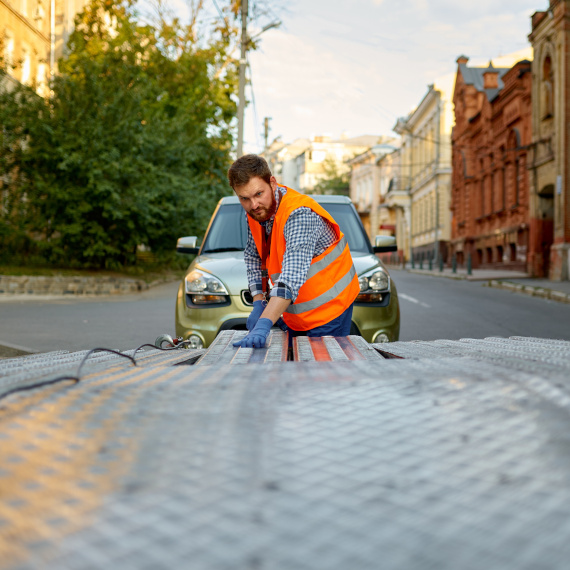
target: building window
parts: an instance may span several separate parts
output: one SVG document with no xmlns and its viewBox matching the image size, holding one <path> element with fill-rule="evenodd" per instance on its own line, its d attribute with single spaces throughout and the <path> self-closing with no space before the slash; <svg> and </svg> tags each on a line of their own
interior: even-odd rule
<svg viewBox="0 0 570 570">
<path fill-rule="evenodd" d="M 36 7 L 33 12 L 32 17 L 35 22 L 37 28 L 42 29 L 45 16 L 45 11 L 42 4 L 42 0 L 38 0 Z"/>
<path fill-rule="evenodd" d="M 36 75 L 37 93 L 41 96 L 47 96 L 47 90 L 48 92 L 47 84 L 46 67 L 47 69 L 46 63 L 40 62 L 37 67 L 37 77 Z"/>
<path fill-rule="evenodd" d="M 489 187 L 490 185 L 489 192 L 490 193 L 489 200 L 489 213 L 493 213 L 496 208 L 495 200 L 496 202 L 495 193 L 495 172 L 493 168 L 494 166 L 494 158 L 492 153 L 490 156 L 490 162 L 491 170 L 489 176 Z"/>
<path fill-rule="evenodd" d="M 4 36 L 4 60 L 6 68 L 7 73 L 11 74 L 13 73 L 14 57 L 14 36 L 10 30 L 6 30 Z"/>
<path fill-rule="evenodd" d="M 542 82 L 541 89 L 542 101 L 541 110 L 543 119 L 547 119 L 553 117 L 554 113 L 554 75 L 552 67 L 552 61 L 550 55 L 547 55 L 544 60 L 542 68 Z"/>
<path fill-rule="evenodd" d="M 31 57 L 30 50 L 29 46 L 25 45 L 22 48 L 22 58 L 21 79 L 21 83 L 25 84 L 29 84 L 31 79 Z"/>
<path fill-rule="evenodd" d="M 520 182 L 520 161 L 518 156 L 515 160 L 515 166 L 514 170 L 515 178 L 514 183 L 515 199 L 514 206 L 519 206 Z"/>
<path fill-rule="evenodd" d="M 311 160 L 315 163 L 320 163 L 324 161 L 326 157 L 326 152 L 323 150 L 313 150 L 311 154 Z"/>
<path fill-rule="evenodd" d="M 484 161 L 480 159 L 479 164 L 479 170 L 481 178 L 480 181 L 480 217 L 483 217 L 485 214 L 485 182 L 484 165 Z"/>
<path fill-rule="evenodd" d="M 29 15 L 28 12 L 28 0 L 21 0 L 21 11 L 22 15 L 26 17 Z"/>
<path fill-rule="evenodd" d="M 504 165 L 501 170 L 501 210 L 504 211 L 506 207 L 506 170 Z"/>
</svg>

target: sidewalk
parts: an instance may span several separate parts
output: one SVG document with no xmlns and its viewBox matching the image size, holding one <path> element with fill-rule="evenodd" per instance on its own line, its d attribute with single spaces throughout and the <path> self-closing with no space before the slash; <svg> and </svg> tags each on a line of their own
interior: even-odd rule
<svg viewBox="0 0 570 570">
<path fill-rule="evenodd" d="M 465 268 L 457 268 L 456 274 L 449 268 L 445 267 L 442 272 L 435 268 L 431 270 L 427 269 L 412 268 L 408 265 L 404 267 L 387 265 L 388 269 L 404 270 L 411 273 L 462 280 L 477 281 L 486 281 L 487 286 L 509 290 L 513 292 L 544 298 L 559 302 L 570 303 L 570 281 L 553 281 L 541 278 L 532 278 L 527 273 L 506 270 L 486 269 L 473 269 L 470 276 Z"/>
</svg>

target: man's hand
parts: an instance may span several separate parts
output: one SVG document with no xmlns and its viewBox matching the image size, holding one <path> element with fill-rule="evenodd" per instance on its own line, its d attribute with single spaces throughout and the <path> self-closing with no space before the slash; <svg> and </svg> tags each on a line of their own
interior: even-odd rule
<svg viewBox="0 0 570 570">
<path fill-rule="evenodd" d="M 263 300 L 257 300 L 253 302 L 253 309 L 250 314 L 247 320 L 246 325 L 248 331 L 251 331 L 255 326 L 264 310 L 267 303 Z"/>
<path fill-rule="evenodd" d="M 264 347 L 271 328 L 273 326 L 273 322 L 269 319 L 265 318 L 260 318 L 251 332 L 240 341 L 233 342 L 234 347 L 262 348 Z"/>
</svg>

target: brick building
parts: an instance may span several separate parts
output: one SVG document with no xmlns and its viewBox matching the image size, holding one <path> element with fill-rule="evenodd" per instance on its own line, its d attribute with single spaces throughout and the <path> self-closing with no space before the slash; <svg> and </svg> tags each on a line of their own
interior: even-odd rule
<svg viewBox="0 0 570 570">
<path fill-rule="evenodd" d="M 452 222 L 450 249 L 460 264 L 465 264 L 470 255 L 473 267 L 501 267 L 505 269 L 526 270 L 530 256 L 529 245 L 529 180 L 527 168 L 527 156 L 531 139 L 531 91 L 532 85 L 531 62 L 527 60 L 520 61 L 511 68 L 479 67 L 468 67 L 468 57 L 462 56 L 457 59 L 458 66 L 453 100 L 456 120 L 452 135 L 452 195 L 451 200 Z"/>
<path fill-rule="evenodd" d="M 531 267 L 535 275 L 546 275 L 553 280 L 568 280 L 570 272 L 570 75 L 570 0 L 550 0 L 548 10 L 536 12 L 532 17 L 532 30 L 529 39 L 534 49 L 532 100 L 532 146 L 529 158 L 531 225 L 531 240 L 535 245 L 536 254 L 531 255 Z"/>
</svg>

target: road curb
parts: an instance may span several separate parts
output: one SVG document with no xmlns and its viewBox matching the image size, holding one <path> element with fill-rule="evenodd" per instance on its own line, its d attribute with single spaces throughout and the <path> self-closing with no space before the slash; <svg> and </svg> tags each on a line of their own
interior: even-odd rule
<svg viewBox="0 0 570 570">
<path fill-rule="evenodd" d="M 394 269 L 425 276 L 442 277 L 449 279 L 473 281 L 478 281 L 483 282 L 483 286 L 492 287 L 526 295 L 550 300 L 561 303 L 570 304 L 570 294 L 554 289 L 517 283 L 509 281 L 507 277 L 495 277 L 460 274 L 451 274 L 437 271 L 416 269 L 403 268 L 399 266 L 393 266 L 387 265 L 387 269 Z"/>
<path fill-rule="evenodd" d="M 137 293 L 145 291 L 153 287 L 169 282 L 168 280 L 156 280 L 149 283 L 141 279 L 102 276 L 98 277 L 72 276 L 68 277 L 60 276 L 22 276 L 0 275 L 0 299 L 19 299 L 44 297 L 49 298 L 58 297 L 87 297 L 112 296 Z"/>
<path fill-rule="evenodd" d="M 535 287 L 507 281 L 493 279 L 488 281 L 486 286 L 505 290 L 515 293 L 524 294 L 530 296 L 541 298 L 563 303 L 570 304 L 570 295 L 556 290 L 540 287 Z"/>
</svg>

